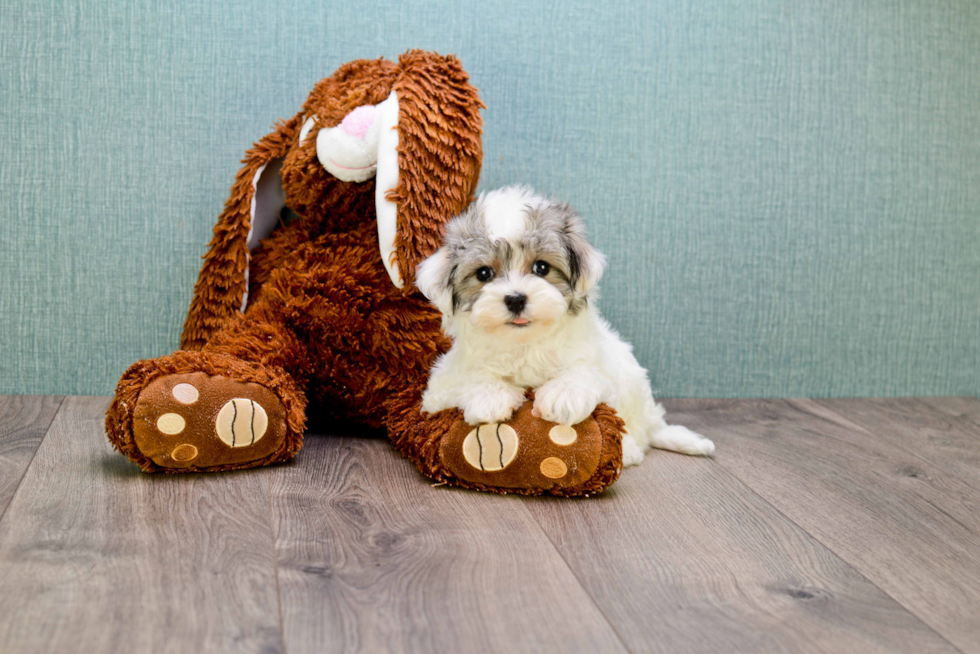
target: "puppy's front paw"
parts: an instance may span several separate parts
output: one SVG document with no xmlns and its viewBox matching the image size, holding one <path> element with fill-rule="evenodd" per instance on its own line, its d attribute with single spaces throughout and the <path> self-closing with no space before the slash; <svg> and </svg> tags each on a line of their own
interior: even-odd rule
<svg viewBox="0 0 980 654">
<path fill-rule="evenodd" d="M 595 409 L 599 401 L 598 393 L 585 384 L 575 381 L 556 379 L 546 383 L 535 390 L 534 415 L 549 421 L 565 425 L 574 425 L 580 423 L 590 416 Z"/>
<path fill-rule="evenodd" d="M 513 413 L 524 401 L 524 394 L 522 390 L 503 386 L 488 385 L 471 392 L 461 407 L 464 413 L 464 418 L 467 423 L 473 425 L 504 422 L 511 417 Z"/>
</svg>

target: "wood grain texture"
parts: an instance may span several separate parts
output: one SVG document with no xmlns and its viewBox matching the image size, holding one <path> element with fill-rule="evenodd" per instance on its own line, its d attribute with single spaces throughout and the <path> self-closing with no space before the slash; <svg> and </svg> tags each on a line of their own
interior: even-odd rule
<svg viewBox="0 0 980 654">
<path fill-rule="evenodd" d="M 583 503 L 540 499 L 529 508 L 632 652 L 956 652 L 949 643 L 711 460 L 653 450 L 640 467 L 627 469 L 619 481 L 604 496 Z"/>
<path fill-rule="evenodd" d="M 964 652 L 980 652 L 980 498 L 974 489 L 951 473 L 873 431 L 866 430 L 820 404 L 806 400 L 686 400 L 666 403 L 673 420 L 706 434 L 718 444 L 716 461 Z"/>
<path fill-rule="evenodd" d="M 108 398 L 67 398 L 0 524 L 0 652 L 101 652 L 280 651 L 281 643 L 266 470 L 243 474 L 172 476 L 144 474 L 110 448 L 102 427 Z"/>
<path fill-rule="evenodd" d="M 946 398 L 889 398 L 816 400 L 820 404 L 881 437 L 886 438 L 896 447 L 927 460 L 980 492 L 980 399 L 969 397 L 950 397 Z"/>
<path fill-rule="evenodd" d="M 434 486 L 394 452 L 387 441 L 334 436 L 311 436 L 298 463 L 276 469 L 272 487 L 285 641 L 288 652 L 418 651 L 425 652 L 625 651 L 612 629 L 529 514 L 524 499 Z"/>
<path fill-rule="evenodd" d="M 42 440 L 63 401 L 62 396 L 0 396 L 0 518 L 2 518 Z"/>
<path fill-rule="evenodd" d="M 587 500 L 505 497 L 430 485 L 382 439 L 310 436 L 301 457 L 292 465 L 235 473 L 184 476 L 144 475 L 110 448 L 103 432 L 103 398 L 41 398 L 0 398 L 0 481 L 16 489 L 0 522 L 0 652 L 329 651 L 894 652 L 980 652 L 980 447 L 980 399 L 930 398 L 887 400 L 687 400 L 666 402 L 670 419 L 714 437 L 719 449 L 713 461 L 654 451 L 640 468 L 629 469 L 604 496 Z"/>
</svg>

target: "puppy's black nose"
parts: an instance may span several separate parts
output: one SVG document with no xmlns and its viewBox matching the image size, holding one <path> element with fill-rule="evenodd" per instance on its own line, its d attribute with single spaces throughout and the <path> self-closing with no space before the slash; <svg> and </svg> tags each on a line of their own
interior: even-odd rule
<svg viewBox="0 0 980 654">
<path fill-rule="evenodd" d="M 522 293 L 509 295 L 504 298 L 504 302 L 506 306 L 513 314 L 517 315 L 521 313 L 527 304 L 527 296 Z"/>
</svg>

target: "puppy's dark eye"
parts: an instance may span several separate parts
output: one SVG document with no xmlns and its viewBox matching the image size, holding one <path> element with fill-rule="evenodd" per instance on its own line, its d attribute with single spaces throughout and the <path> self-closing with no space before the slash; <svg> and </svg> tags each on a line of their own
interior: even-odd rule
<svg viewBox="0 0 980 654">
<path fill-rule="evenodd" d="M 542 276 L 547 275 L 550 270 L 550 266 L 546 261 L 539 260 L 534 263 L 532 267 L 532 272 L 537 275 Z"/>
<path fill-rule="evenodd" d="M 483 282 L 488 282 L 493 278 L 494 274 L 493 270 L 489 266 L 485 266 L 478 269 L 475 274 L 478 281 Z"/>
</svg>

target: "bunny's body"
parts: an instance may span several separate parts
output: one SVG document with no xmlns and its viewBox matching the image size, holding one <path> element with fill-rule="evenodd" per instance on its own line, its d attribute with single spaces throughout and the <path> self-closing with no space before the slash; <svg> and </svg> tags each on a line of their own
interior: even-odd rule
<svg viewBox="0 0 980 654">
<path fill-rule="evenodd" d="M 621 421 L 605 407 L 583 423 L 583 441 L 561 449 L 547 441 L 548 424 L 530 416 L 512 429 L 524 444 L 507 470 L 492 471 L 465 461 L 467 426 L 456 410 L 422 415 L 420 401 L 431 362 L 450 345 L 440 328 L 440 315 L 413 286 L 416 267 L 439 247 L 443 225 L 472 201 L 481 166 L 482 103 L 456 58 L 412 50 L 394 63 L 382 59 L 353 61 L 317 84 L 299 112 L 249 149 L 215 229 L 184 328 L 180 352 L 134 364 L 122 375 L 106 419 L 107 435 L 115 447 L 147 471 L 190 472 L 248 468 L 287 460 L 301 448 L 309 402 L 323 413 L 386 428 L 396 447 L 427 475 L 438 480 L 498 492 L 590 494 L 612 483 L 621 468 Z M 545 461 L 563 457 L 568 475 L 544 474 Z M 287 208 L 295 217 L 284 222 Z"/>
</svg>

